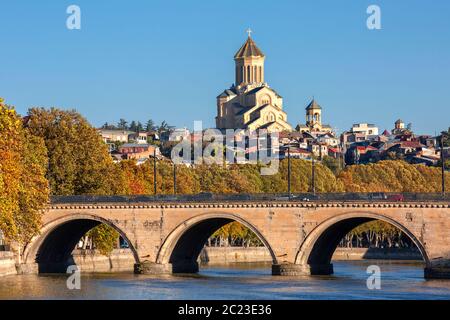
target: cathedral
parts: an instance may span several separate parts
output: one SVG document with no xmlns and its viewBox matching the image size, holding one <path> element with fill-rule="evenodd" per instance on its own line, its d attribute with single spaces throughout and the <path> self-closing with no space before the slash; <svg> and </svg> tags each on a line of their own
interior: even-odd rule
<svg viewBox="0 0 450 320">
<path fill-rule="evenodd" d="M 216 127 L 221 130 L 228 129 L 246 129 L 252 131 L 259 129 L 266 129 L 270 132 L 293 131 L 292 127 L 287 121 L 287 115 L 283 110 L 283 98 L 265 82 L 264 66 L 265 56 L 257 46 L 253 40 L 249 31 L 248 39 L 234 56 L 235 64 L 235 84 L 230 88 L 222 92 L 217 98 L 217 108 Z"/>
</svg>

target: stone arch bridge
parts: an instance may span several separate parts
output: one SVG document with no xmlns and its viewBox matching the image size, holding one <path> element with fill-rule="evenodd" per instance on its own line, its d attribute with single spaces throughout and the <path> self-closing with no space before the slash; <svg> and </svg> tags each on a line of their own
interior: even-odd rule
<svg viewBox="0 0 450 320">
<path fill-rule="evenodd" d="M 37 272 L 65 272 L 65 262 L 81 237 L 89 230 L 100 223 L 104 223 L 116 229 L 128 243 L 135 259 L 135 271 L 139 273 L 189 273 L 198 271 L 197 258 L 206 241 L 215 230 L 232 221 L 237 221 L 250 228 L 261 240 L 270 252 L 273 262 L 272 273 L 278 275 L 333 274 L 331 258 L 340 240 L 354 227 L 372 220 L 383 220 L 397 227 L 410 237 L 422 254 L 426 266 L 424 276 L 428 278 L 450 278 L 450 201 L 431 200 L 392 202 L 385 200 L 324 200 L 311 201 L 280 197 L 235 199 L 231 198 L 213 199 L 161 199 L 140 196 L 131 198 L 91 197 L 69 197 L 54 199 L 44 214 L 41 232 L 21 250 L 19 270 L 24 273 Z"/>
</svg>

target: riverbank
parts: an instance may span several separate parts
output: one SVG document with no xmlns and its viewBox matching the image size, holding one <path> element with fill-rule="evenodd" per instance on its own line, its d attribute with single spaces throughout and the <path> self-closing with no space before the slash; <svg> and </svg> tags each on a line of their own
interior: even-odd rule
<svg viewBox="0 0 450 320">
<path fill-rule="evenodd" d="M 72 256 L 76 264 L 85 272 L 119 272 L 132 271 L 135 262 L 131 251 L 126 249 L 115 249 L 109 257 L 103 256 L 96 252 L 76 250 Z M 242 247 L 205 247 L 200 254 L 198 261 L 199 263 L 213 265 L 217 264 L 238 263 L 272 262 L 272 258 L 269 251 L 264 247 L 252 247 L 248 248 Z M 420 253 L 416 250 L 391 248 L 393 249 L 355 248 L 338 248 L 335 252 L 332 259 L 336 261 L 378 260 L 422 260 Z"/>
<path fill-rule="evenodd" d="M 130 249 L 114 249 L 110 256 L 105 256 L 94 250 L 75 250 L 68 264 L 76 264 L 84 272 L 132 272 L 136 261 Z M 199 263 L 212 265 L 216 264 L 239 263 L 272 262 L 272 258 L 269 251 L 264 247 L 252 247 L 248 248 L 240 247 L 205 247 L 200 254 L 198 261 Z M 337 261 L 378 260 L 423 260 L 418 250 L 390 248 L 392 249 L 356 248 L 338 248 L 334 254 L 332 260 Z M 12 252 L 5 251 L 0 251 L 0 276 L 16 274 L 15 260 Z"/>
<path fill-rule="evenodd" d="M 0 251 L 0 276 L 4 276 L 8 275 L 15 274 L 17 273 L 15 265 L 15 261 L 13 252 L 9 251 Z"/>
</svg>

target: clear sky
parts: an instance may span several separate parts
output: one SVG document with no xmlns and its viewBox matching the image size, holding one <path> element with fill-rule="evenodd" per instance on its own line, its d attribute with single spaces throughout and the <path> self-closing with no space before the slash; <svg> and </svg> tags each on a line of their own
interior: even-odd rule
<svg viewBox="0 0 450 320">
<path fill-rule="evenodd" d="M 417 133 L 432 133 L 450 127 L 450 0 L 398 0 L 392 1 L 372 0 L 286 1 L 280 0 L 174 1 L 128 1 L 96 0 L 48 1 L 0 0 L 0 94 L 23 115 L 30 106 L 75 108 L 96 126 L 123 118 L 145 122 L 149 117 L 158 122 L 166 119 L 171 125 L 193 127 L 193 120 L 203 120 L 206 127 L 213 127 L 216 113 L 216 96 L 234 81 L 234 54 L 246 39 L 245 31 L 249 26 L 254 32 L 252 37 L 266 55 L 266 82 L 282 95 L 289 122 L 295 126 L 299 121 L 304 122 L 304 109 L 313 95 L 322 106 L 324 121 L 341 131 L 358 122 L 376 123 L 381 130 L 391 128 L 398 117 L 411 124 Z M 66 25 L 66 8 L 73 3 L 80 6 L 82 14 L 81 30 L 67 30 Z M 368 30 L 366 26 L 367 8 L 372 3 L 381 7 L 382 30 Z"/>
</svg>

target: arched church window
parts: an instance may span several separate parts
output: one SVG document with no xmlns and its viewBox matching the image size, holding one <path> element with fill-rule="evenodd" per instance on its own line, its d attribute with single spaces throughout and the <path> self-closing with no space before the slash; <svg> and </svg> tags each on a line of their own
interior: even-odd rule
<svg viewBox="0 0 450 320">
<path fill-rule="evenodd" d="M 261 99 L 261 105 L 264 105 L 271 104 L 271 101 L 270 96 L 266 95 L 264 95 Z"/>
<path fill-rule="evenodd" d="M 320 120 L 320 114 L 316 113 L 314 115 L 314 121 L 319 122 Z"/>
</svg>

